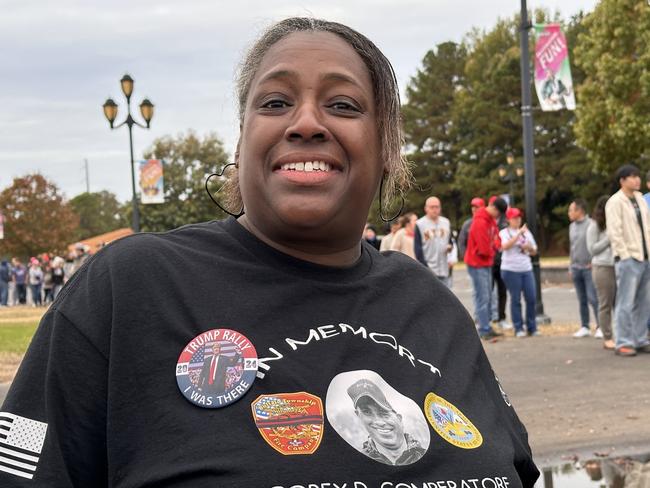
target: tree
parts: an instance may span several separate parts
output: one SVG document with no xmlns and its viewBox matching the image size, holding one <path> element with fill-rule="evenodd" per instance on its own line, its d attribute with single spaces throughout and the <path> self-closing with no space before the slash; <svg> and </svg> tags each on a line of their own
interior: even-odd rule
<svg viewBox="0 0 650 488">
<path fill-rule="evenodd" d="M 587 149 L 597 168 L 606 173 L 612 174 L 619 165 L 642 156 L 650 156 L 650 7 L 645 0 L 602 0 L 584 20 L 584 28 L 578 38 L 579 44 L 575 51 L 575 62 L 584 70 L 586 77 L 578 92 L 578 117 L 576 132 L 579 144 Z"/>
<path fill-rule="evenodd" d="M 510 19 L 503 19 L 487 32 L 474 30 L 467 35 L 461 46 L 445 42 L 426 55 L 420 68 L 409 84 L 403 113 L 409 159 L 414 161 L 418 187 L 408 195 L 406 207 L 421 212 L 421 201 L 430 193 L 441 197 L 444 211 L 456 227 L 469 215 L 469 202 L 473 196 L 483 197 L 508 192 L 507 185 L 498 178 L 498 166 L 505 164 L 507 153 L 512 152 L 517 163 L 523 164 L 520 72 L 519 17 L 514 16 Z M 594 169 L 587 159 L 586 151 L 577 146 L 574 130 L 577 115 L 572 111 L 544 112 L 534 107 L 534 135 L 539 231 L 538 240 L 542 248 L 564 253 L 566 242 L 566 209 L 571 200 L 578 196 L 594 201 L 604 190 L 608 176 Z M 564 26 L 571 55 L 579 34 L 584 28 L 581 13 Z M 522 179 L 515 183 L 515 198 L 518 206 L 524 206 L 524 185 Z M 545 11 L 537 11 L 536 22 L 561 22 L 560 17 L 551 18 Z M 574 82 L 579 85 L 584 77 L 581 69 L 573 67 Z M 531 37 L 531 53 L 534 46 Z"/>
<path fill-rule="evenodd" d="M 219 210 L 210 199 L 205 190 L 205 181 L 209 175 L 218 171 L 230 160 L 223 147 L 223 142 L 214 134 L 208 134 L 201 140 L 191 131 L 186 134 L 181 134 L 175 137 L 167 136 L 156 139 L 143 155 L 147 159 L 155 158 L 164 160 L 164 186 L 165 204 L 156 204 L 140 205 L 141 230 L 146 231 L 166 231 L 187 224 L 205 221 L 225 217 L 224 213 Z M 127 223 L 131 221 L 132 210 L 130 203 L 123 206 Z M 213 194 L 218 188 L 210 187 Z"/>
<path fill-rule="evenodd" d="M 0 241 L 0 254 L 25 258 L 44 252 L 64 253 L 68 244 L 75 241 L 79 219 L 54 183 L 47 180 L 41 175 L 37 173 L 13 179 L 13 184 L 0 193 L 0 208 L 5 216 L 4 235 L 4 240 Z"/>
<path fill-rule="evenodd" d="M 450 42 L 438 44 L 435 49 L 427 52 L 420 68 L 407 87 L 406 94 L 408 101 L 403 107 L 404 129 L 409 158 L 414 164 L 415 189 L 409 193 L 407 210 L 421 211 L 424 201 L 429 194 L 435 194 L 447 203 L 453 200 L 456 194 L 454 186 L 449 184 L 453 180 L 455 169 L 453 162 L 457 159 L 459 149 L 456 140 L 453 122 L 453 110 L 456 92 L 464 86 L 464 70 L 467 53 L 465 46 Z"/>
<path fill-rule="evenodd" d="M 498 178 L 498 167 L 504 163 L 508 153 L 521 154 L 521 117 L 519 109 L 521 105 L 520 78 L 520 54 L 518 36 L 518 17 L 502 19 L 488 32 L 473 31 L 467 36 L 468 56 L 464 67 L 465 85 L 456 93 L 453 117 L 456 136 L 460 151 L 456 163 L 456 177 L 453 183 L 462 196 L 457 207 L 469 215 L 469 202 L 474 195 L 487 199 L 490 195 L 506 192 L 506 187 Z"/>
<path fill-rule="evenodd" d="M 86 192 L 73 198 L 69 203 L 79 217 L 80 221 L 77 236 L 77 240 L 82 240 L 94 236 L 115 230 L 128 225 L 121 214 L 121 207 L 114 194 L 107 191 L 90 193 Z"/>
</svg>

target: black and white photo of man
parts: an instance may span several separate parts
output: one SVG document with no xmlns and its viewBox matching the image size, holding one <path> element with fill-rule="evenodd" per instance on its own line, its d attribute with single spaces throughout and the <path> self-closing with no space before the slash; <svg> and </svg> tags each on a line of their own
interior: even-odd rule
<svg viewBox="0 0 650 488">
<path fill-rule="evenodd" d="M 385 464 L 399 466 L 411 464 L 419 460 L 426 453 L 430 439 L 424 418 L 414 402 L 390 387 L 377 373 L 370 371 L 354 371 L 340 374 L 331 382 L 326 401 L 328 419 L 338 433 L 349 443 L 359 451 L 374 460 Z M 405 419 L 404 412 L 408 412 L 408 423 Z M 345 382 L 340 376 L 349 375 Z M 390 395 L 391 401 L 386 396 Z"/>
<path fill-rule="evenodd" d="M 348 388 L 348 394 L 352 400 L 355 408 L 355 413 L 368 433 L 368 438 L 363 446 L 363 452 L 370 457 L 385 464 L 398 465 L 410 464 L 420 459 L 426 451 L 420 446 L 418 441 L 404 431 L 402 416 L 396 412 L 388 402 L 379 388 L 369 380 L 364 379 L 358 381 Z"/>
</svg>

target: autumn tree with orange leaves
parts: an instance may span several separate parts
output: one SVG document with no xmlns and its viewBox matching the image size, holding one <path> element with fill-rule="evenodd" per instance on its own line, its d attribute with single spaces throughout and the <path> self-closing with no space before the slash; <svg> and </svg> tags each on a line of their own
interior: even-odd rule
<svg viewBox="0 0 650 488">
<path fill-rule="evenodd" d="M 13 179 L 12 185 L 0 192 L 0 211 L 4 216 L 4 239 L 0 241 L 0 256 L 9 257 L 15 256 L 25 258 L 44 252 L 63 253 L 74 238 L 80 220 L 64 198 L 57 186 L 41 175 L 37 173 Z"/>
</svg>

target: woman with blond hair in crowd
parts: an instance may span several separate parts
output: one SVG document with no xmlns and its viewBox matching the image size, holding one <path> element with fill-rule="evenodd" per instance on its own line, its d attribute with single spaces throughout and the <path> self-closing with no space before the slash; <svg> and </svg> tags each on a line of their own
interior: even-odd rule
<svg viewBox="0 0 650 488">
<path fill-rule="evenodd" d="M 401 229 L 394 235 L 391 245 L 390 250 L 398 251 L 403 253 L 416 260 L 414 249 L 414 236 L 415 224 L 417 220 L 417 214 L 410 212 L 399 218 Z"/>
<path fill-rule="evenodd" d="M 53 297 L 54 301 L 57 298 L 58 294 L 63 286 L 66 276 L 64 268 L 65 261 L 61 256 L 56 256 L 52 261 L 52 271 L 53 293 Z"/>
<path fill-rule="evenodd" d="M 592 257 L 592 275 L 598 299 L 599 308 L 598 313 L 599 317 L 599 328 L 596 332 L 595 337 L 604 339 L 603 347 L 608 350 L 615 350 L 612 329 L 612 317 L 616 293 L 616 279 L 614 265 L 614 259 L 609 239 L 606 230 L 606 222 L 605 207 L 609 197 L 601 196 L 598 200 L 592 214 L 592 218 L 587 227 L 586 236 L 587 248 Z"/>
</svg>

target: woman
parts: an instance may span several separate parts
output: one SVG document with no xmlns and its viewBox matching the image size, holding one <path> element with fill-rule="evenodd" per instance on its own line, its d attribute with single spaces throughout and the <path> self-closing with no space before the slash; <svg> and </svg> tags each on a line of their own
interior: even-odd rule
<svg viewBox="0 0 650 488">
<path fill-rule="evenodd" d="M 39 260 L 34 257 L 32 257 L 30 261 L 30 265 L 28 273 L 28 280 L 30 288 L 33 306 L 42 306 L 42 294 L 41 294 L 44 275 Z"/>
<path fill-rule="evenodd" d="M 505 283 L 511 299 L 511 315 L 515 332 L 515 336 L 519 338 L 539 335 L 536 325 L 536 290 L 531 259 L 537 252 L 537 246 L 535 240 L 526 225 L 522 225 L 522 212 L 516 208 L 508 208 L 505 215 L 509 226 L 499 232 L 502 245 L 501 276 Z M 522 317 L 521 298 L 522 292 L 526 303 L 526 329 L 525 331 Z"/>
<path fill-rule="evenodd" d="M 52 261 L 52 272 L 53 294 L 53 298 L 55 301 L 57 297 L 63 286 L 66 277 L 64 271 L 65 260 L 61 256 L 56 256 Z"/>
<path fill-rule="evenodd" d="M 402 252 L 404 254 L 414 259 L 416 259 L 414 248 L 414 234 L 417 217 L 416 213 L 410 212 L 398 218 L 401 226 L 395 235 L 391 244 L 390 250 Z"/>
<path fill-rule="evenodd" d="M 54 298 L 53 293 L 54 288 L 52 266 L 52 262 L 48 260 L 48 261 L 44 263 L 43 280 L 43 301 L 45 305 L 46 305 L 52 302 Z"/>
<path fill-rule="evenodd" d="M 277 23 L 259 39 L 243 61 L 238 82 L 241 130 L 235 155 L 236 169 L 229 186 L 231 210 L 245 212 L 238 218 L 186 226 L 164 234 L 137 234 L 114 243 L 97 253 L 73 276 L 45 316 L 3 410 L 48 424 L 47 433 L 31 486 L 180 486 L 210 487 L 377 486 L 389 479 L 422 485 L 428 480 L 495 479 L 512 487 L 532 487 L 539 473 L 532 462 L 524 428 L 504 399 L 471 322 L 460 302 L 423 267 L 398 253 L 381 254 L 361 239 L 369 208 L 381 185 L 381 206 L 408 183 L 408 167 L 400 155 L 398 87 L 389 63 L 371 41 L 344 25 L 319 20 L 295 18 Z M 0 485 L 15 486 L 19 481 L 0 472 Z M 215 395 L 201 388 L 200 378 L 221 392 Z"/>
<path fill-rule="evenodd" d="M 599 305 L 599 332 L 595 336 L 604 338 L 603 347 L 608 350 L 615 350 L 612 331 L 612 316 L 616 293 L 616 280 L 613 255 L 606 231 L 606 222 L 605 207 L 609 197 L 601 196 L 598 200 L 592 214 L 592 218 L 587 227 L 586 236 L 587 248 L 592 257 L 592 274 Z"/>
<path fill-rule="evenodd" d="M 401 217 L 389 223 L 386 223 L 385 228 L 386 234 L 382 237 L 379 250 L 382 252 L 387 251 L 391 249 L 392 242 L 397 232 L 403 227 Z"/>
</svg>

